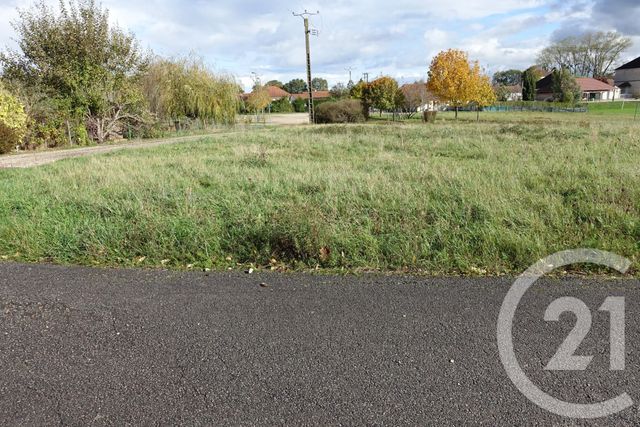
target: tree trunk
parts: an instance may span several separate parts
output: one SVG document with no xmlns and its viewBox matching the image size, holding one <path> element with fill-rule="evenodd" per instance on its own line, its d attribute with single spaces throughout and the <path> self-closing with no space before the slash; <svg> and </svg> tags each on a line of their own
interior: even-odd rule
<svg viewBox="0 0 640 427">
<path fill-rule="evenodd" d="M 69 145 L 73 145 L 73 143 L 70 126 L 69 120 L 66 120 L 66 124 L 68 137 L 69 141 Z"/>
<path fill-rule="evenodd" d="M 477 113 L 477 120 L 479 123 L 479 111 L 480 113 L 479 107 L 476 107 Z"/>
<path fill-rule="evenodd" d="M 459 107 L 457 105 L 455 108 L 455 118 L 457 121 L 458 117 L 458 111 Z"/>
</svg>

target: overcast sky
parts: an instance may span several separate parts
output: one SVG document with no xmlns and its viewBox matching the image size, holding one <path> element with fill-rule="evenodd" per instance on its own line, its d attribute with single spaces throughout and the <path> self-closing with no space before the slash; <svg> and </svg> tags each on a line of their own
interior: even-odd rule
<svg viewBox="0 0 640 427">
<path fill-rule="evenodd" d="M 438 51 L 451 47 L 465 49 L 472 59 L 478 59 L 489 73 L 510 68 L 523 69 L 534 63 L 537 53 L 553 39 L 589 29 L 616 30 L 633 38 L 635 46 L 626 54 L 624 60 L 640 56 L 640 0 L 401 0 L 389 1 L 339 0 L 322 1 L 274 0 L 269 1 L 201 0 L 105 0 L 101 3 L 111 11 L 111 19 L 120 26 L 134 32 L 143 45 L 162 55 L 171 56 L 195 53 L 216 69 L 234 74 L 247 88 L 251 86 L 251 72 L 259 74 L 264 82 L 271 79 L 287 80 L 305 76 L 304 33 L 302 20 L 292 16 L 292 11 L 321 11 L 320 15 L 312 17 L 312 24 L 319 32 L 319 37 L 312 37 L 312 58 L 314 75 L 327 78 L 331 84 L 348 81 L 347 67 L 352 67 L 355 81 L 366 71 L 372 77 L 383 74 L 407 81 L 426 78 L 429 61 Z M 0 0 L 0 46 L 11 45 L 13 33 L 10 23 L 16 16 L 15 9 L 29 7 L 33 0 Z M 58 0 L 46 0 L 53 5 Z"/>
</svg>

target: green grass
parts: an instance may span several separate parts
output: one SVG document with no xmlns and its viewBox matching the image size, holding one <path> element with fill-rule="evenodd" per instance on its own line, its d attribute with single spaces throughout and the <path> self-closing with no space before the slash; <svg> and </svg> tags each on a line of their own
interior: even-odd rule
<svg viewBox="0 0 640 427">
<path fill-rule="evenodd" d="M 224 269 L 248 264 L 303 269 L 321 267 L 327 271 L 371 269 L 453 274 L 460 273 L 519 273 L 537 259 L 563 249 L 589 247 L 612 251 L 637 261 L 640 253 L 640 124 L 580 118 L 572 122 L 563 115 L 511 115 L 511 122 L 486 115 L 479 124 L 463 118 L 457 124 L 445 119 L 433 125 L 411 124 L 378 124 L 267 129 L 204 138 L 198 142 L 127 151 L 60 162 L 29 170 L 0 170 L 0 256 L 10 259 L 93 265 L 190 267 Z"/>
<path fill-rule="evenodd" d="M 617 116 L 615 115 L 627 116 L 632 119 L 636 116 L 636 110 L 637 112 L 637 120 L 640 121 L 640 101 L 618 101 L 614 102 L 605 102 L 589 103 L 588 106 L 589 114 L 594 115 Z"/>
</svg>

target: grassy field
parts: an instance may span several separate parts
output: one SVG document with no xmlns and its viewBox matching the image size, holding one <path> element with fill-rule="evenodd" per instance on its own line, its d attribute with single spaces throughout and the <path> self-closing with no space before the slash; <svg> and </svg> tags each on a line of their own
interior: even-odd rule
<svg viewBox="0 0 640 427">
<path fill-rule="evenodd" d="M 637 118 L 640 122 L 640 101 L 618 101 L 614 102 L 592 103 L 588 104 L 589 115 L 612 116 L 627 116 L 630 118 Z"/>
<path fill-rule="evenodd" d="M 69 160 L 30 170 L 0 170 L 0 255 L 5 259 L 94 265 L 161 266 L 172 268 L 240 268 L 251 263 L 263 267 L 357 271 L 363 269 L 412 271 L 436 274 L 519 273 L 538 258 L 563 249 L 587 247 L 613 251 L 638 262 L 640 250 L 640 124 L 570 115 L 484 114 L 480 123 L 464 117 L 457 124 L 443 119 L 434 125 L 377 123 L 368 125 L 273 128 L 204 138 L 197 142 Z"/>
</svg>

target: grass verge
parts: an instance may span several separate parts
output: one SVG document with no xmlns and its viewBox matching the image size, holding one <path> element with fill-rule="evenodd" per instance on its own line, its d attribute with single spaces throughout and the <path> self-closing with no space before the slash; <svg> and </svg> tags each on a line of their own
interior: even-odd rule
<svg viewBox="0 0 640 427">
<path fill-rule="evenodd" d="M 29 170 L 0 170 L 0 255 L 7 259 L 91 265 L 226 269 L 248 264 L 277 268 L 342 270 L 396 270 L 437 274 L 518 273 L 539 258 L 559 250 L 588 247 L 612 251 L 637 261 L 640 253 L 640 126 L 630 123 L 599 121 L 538 121 L 528 119 L 509 123 L 504 121 L 421 124 L 387 124 L 282 128 L 208 137 L 197 142 L 122 152 L 65 161 Z"/>
</svg>

